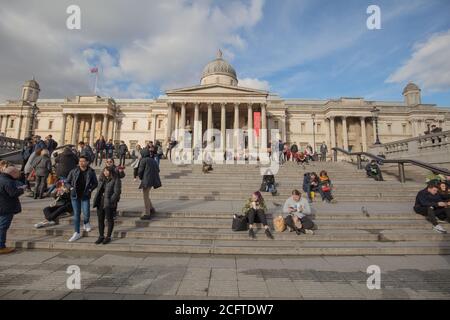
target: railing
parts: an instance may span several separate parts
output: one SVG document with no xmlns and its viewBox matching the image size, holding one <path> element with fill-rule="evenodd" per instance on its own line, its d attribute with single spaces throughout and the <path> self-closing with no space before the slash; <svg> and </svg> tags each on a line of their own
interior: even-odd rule
<svg viewBox="0 0 450 320">
<path fill-rule="evenodd" d="M 13 151 L 20 150 L 23 148 L 24 142 L 23 140 L 12 138 L 1 136 L 0 137 L 0 150 L 5 151 Z"/>
<path fill-rule="evenodd" d="M 357 165 L 358 169 L 362 169 L 362 161 L 361 156 L 365 156 L 375 160 L 381 165 L 385 163 L 394 163 L 398 164 L 399 175 L 399 179 L 401 183 L 405 183 L 406 179 L 404 167 L 405 164 L 409 164 L 423 168 L 429 170 L 435 174 L 443 174 L 450 177 L 450 171 L 446 169 L 435 166 L 421 161 L 410 159 L 386 159 L 382 157 L 369 153 L 365 152 L 350 152 L 345 150 L 341 148 L 332 148 L 335 163 L 337 160 L 337 153 L 340 152 L 348 156 L 357 156 Z"/>
</svg>

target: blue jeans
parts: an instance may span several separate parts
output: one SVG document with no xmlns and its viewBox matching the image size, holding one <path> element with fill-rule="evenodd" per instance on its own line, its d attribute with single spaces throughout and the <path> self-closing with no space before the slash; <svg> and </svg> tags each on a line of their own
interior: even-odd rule
<svg viewBox="0 0 450 320">
<path fill-rule="evenodd" d="M 6 248 L 5 247 L 7 231 L 9 228 L 13 219 L 14 214 L 9 214 L 5 215 L 0 215 L 0 249 Z"/>
<path fill-rule="evenodd" d="M 155 155 L 155 157 L 154 158 L 159 168 L 160 164 L 160 156 L 159 155 Z"/>
<path fill-rule="evenodd" d="M 80 199 L 71 199 L 73 210 L 74 224 L 74 228 L 75 232 L 80 233 L 80 225 L 81 209 L 83 212 L 83 220 L 84 224 L 85 224 L 89 223 L 90 219 L 90 199 L 87 199 L 84 198 Z"/>
</svg>

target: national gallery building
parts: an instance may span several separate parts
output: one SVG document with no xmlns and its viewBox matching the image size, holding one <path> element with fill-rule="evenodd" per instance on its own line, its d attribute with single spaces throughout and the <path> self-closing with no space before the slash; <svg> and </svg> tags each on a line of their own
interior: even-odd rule
<svg viewBox="0 0 450 320">
<path fill-rule="evenodd" d="M 23 139 L 33 132 L 43 137 L 50 133 L 60 145 L 85 141 L 92 145 L 100 135 L 119 143 L 121 139 L 132 149 L 137 143 L 142 146 L 149 141 L 160 140 L 166 143 L 171 136 L 180 141 L 183 130 L 202 137 L 208 129 L 216 128 L 222 144 L 239 143 L 225 134 L 227 129 L 241 129 L 245 132 L 255 132 L 255 137 L 245 141 L 256 146 L 263 146 L 270 141 L 270 135 L 264 138 L 260 134 L 275 129 L 279 130 L 281 139 L 291 144 L 296 142 L 302 150 L 309 144 L 319 146 L 324 140 L 330 148 L 336 146 L 355 151 L 365 151 L 374 143 L 376 135 L 375 116 L 377 112 L 379 136 L 382 143 L 405 139 L 421 135 L 433 125 L 450 131 L 450 111 L 431 104 L 422 104 L 420 87 L 412 83 L 407 84 L 403 91 L 403 101 L 369 101 L 356 97 L 345 97 L 327 100 L 284 99 L 274 93 L 239 86 L 236 70 L 219 53 L 217 58 L 205 65 L 199 85 L 166 91 L 165 95 L 155 99 L 118 99 L 96 96 L 79 96 L 60 99 L 39 99 L 40 86 L 34 79 L 26 82 L 23 86 L 20 100 L 9 100 L 0 105 L 0 132 L 7 137 Z"/>
</svg>

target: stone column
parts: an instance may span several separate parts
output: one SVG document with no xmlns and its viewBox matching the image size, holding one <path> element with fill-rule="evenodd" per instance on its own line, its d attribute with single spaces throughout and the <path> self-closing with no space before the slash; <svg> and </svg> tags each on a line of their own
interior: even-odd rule
<svg viewBox="0 0 450 320">
<path fill-rule="evenodd" d="M 108 121 L 108 115 L 106 114 L 103 115 L 102 125 L 102 129 L 101 136 L 102 134 L 107 142 L 108 139 L 107 133 Z"/>
<path fill-rule="evenodd" d="M 108 138 L 111 139 L 112 139 L 113 135 L 113 127 L 114 121 L 113 117 L 109 117 L 108 122 Z"/>
<path fill-rule="evenodd" d="M 199 103 L 195 103 L 194 106 L 194 123 L 193 130 L 194 148 L 199 147 L 199 143 L 201 140 L 201 130 L 199 122 Z"/>
<path fill-rule="evenodd" d="M 168 104 L 167 118 L 166 129 L 166 141 L 171 138 L 172 132 L 173 113 L 173 105 L 170 101 Z"/>
<path fill-rule="evenodd" d="M 262 131 L 261 138 L 261 147 L 265 153 L 267 149 L 267 119 L 266 108 L 266 104 L 262 104 L 261 107 L 261 127 Z"/>
<path fill-rule="evenodd" d="M 65 145 L 65 138 L 66 130 L 67 116 L 66 114 L 62 114 L 62 122 L 60 138 L 59 145 L 61 146 Z"/>
<path fill-rule="evenodd" d="M 213 128 L 213 118 L 212 103 L 208 103 L 207 106 L 207 130 L 210 131 L 207 136 L 207 143 L 209 144 L 211 141 L 213 136 L 211 131 Z"/>
<path fill-rule="evenodd" d="M 252 103 L 248 103 L 247 105 L 248 117 L 248 148 L 249 150 L 253 150 L 254 149 L 254 145 L 253 140 L 254 142 L 253 136 L 254 138 L 253 121 L 253 114 Z"/>
<path fill-rule="evenodd" d="M 226 105 L 225 103 L 221 103 L 221 149 L 224 150 L 226 149 Z"/>
<path fill-rule="evenodd" d="M 1 116 L 0 117 L 0 129 L 3 133 L 2 127 L 3 129 L 3 118 L 5 117 Z"/>
<path fill-rule="evenodd" d="M 3 131 L 6 137 L 8 122 L 9 116 L 7 115 L 8 116 L 3 116 L 3 121 L 5 121 L 1 124 L 3 124 L 3 128 L 2 132 Z"/>
<path fill-rule="evenodd" d="M 360 119 L 361 123 L 361 131 L 362 147 L 362 151 L 365 152 L 367 151 L 367 141 L 366 130 L 365 117 L 361 117 Z"/>
<path fill-rule="evenodd" d="M 94 141 L 95 137 L 94 138 L 95 132 L 95 125 L 96 115 L 94 114 L 92 114 L 91 119 L 90 130 L 89 145 L 92 147 L 94 145 Z"/>
<path fill-rule="evenodd" d="M 157 116 L 156 114 L 152 114 L 152 119 L 151 134 L 151 138 L 154 143 L 155 143 L 156 139 L 156 130 L 157 120 Z"/>
<path fill-rule="evenodd" d="M 73 145 L 77 145 L 78 129 L 78 122 L 79 118 L 78 114 L 74 114 L 73 124 L 72 133 L 72 143 Z"/>
<path fill-rule="evenodd" d="M 180 132 L 182 138 L 183 136 L 183 142 L 184 140 L 184 136 L 186 125 L 186 103 L 183 102 L 181 106 L 181 112 L 179 124 Z"/>
<path fill-rule="evenodd" d="M 376 141 L 377 136 L 376 131 L 376 127 L 375 118 L 372 118 L 373 132 L 373 140 L 372 144 L 374 144 Z"/>
<path fill-rule="evenodd" d="M 238 138 L 239 120 L 239 103 L 234 103 L 234 131 L 233 133 L 234 141 L 233 145 L 235 150 L 238 150 Z"/>
<path fill-rule="evenodd" d="M 337 147 L 336 146 L 336 138 L 335 121 L 335 117 L 331 117 L 329 118 L 330 122 L 330 132 L 331 148 Z"/>
<path fill-rule="evenodd" d="M 17 131 L 17 139 L 18 139 L 22 138 L 19 136 L 21 136 L 22 128 L 23 120 L 23 116 L 19 116 L 19 121 Z"/>
<path fill-rule="evenodd" d="M 347 119 L 346 117 L 342 117 L 343 136 L 343 145 L 345 150 L 348 151 L 348 136 L 347 123 Z"/>
</svg>

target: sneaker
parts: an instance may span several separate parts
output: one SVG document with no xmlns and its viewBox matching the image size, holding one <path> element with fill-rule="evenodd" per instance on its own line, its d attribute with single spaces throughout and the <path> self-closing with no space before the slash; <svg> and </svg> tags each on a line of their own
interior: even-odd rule
<svg viewBox="0 0 450 320">
<path fill-rule="evenodd" d="M 442 227 L 442 226 L 438 224 L 439 225 L 433 226 L 433 230 L 436 230 L 434 231 L 444 234 L 448 232 Z"/>
<path fill-rule="evenodd" d="M 46 227 L 53 226 L 57 224 L 55 221 L 44 221 L 40 222 L 34 225 L 34 227 L 38 229 L 41 228 Z"/>
<path fill-rule="evenodd" d="M 85 223 L 83 227 L 84 231 L 89 232 L 93 229 L 92 228 L 90 224 L 91 223 Z"/>
<path fill-rule="evenodd" d="M 42 221 L 44 222 L 40 222 L 34 225 L 35 228 L 40 229 L 38 228 L 42 228 L 48 225 L 46 224 L 49 222 L 45 221 Z"/>
<path fill-rule="evenodd" d="M 304 229 L 305 233 L 305 234 L 314 235 L 314 231 L 310 229 Z"/>
<path fill-rule="evenodd" d="M 6 248 L 1 248 L 0 250 L 0 254 L 9 254 L 15 251 L 15 248 L 11 248 L 5 247 Z"/>
<path fill-rule="evenodd" d="M 80 239 L 81 237 L 80 233 L 75 232 L 71 238 L 70 237 L 69 242 L 74 242 Z"/>
<path fill-rule="evenodd" d="M 255 233 L 252 227 L 251 229 L 250 227 L 249 232 L 249 237 L 253 239 L 257 238 L 256 237 Z"/>
</svg>

